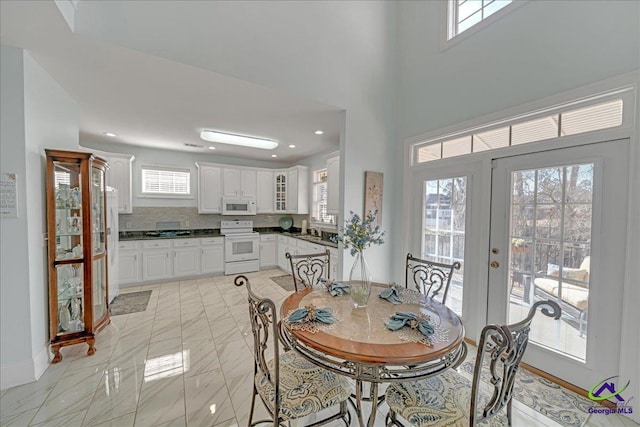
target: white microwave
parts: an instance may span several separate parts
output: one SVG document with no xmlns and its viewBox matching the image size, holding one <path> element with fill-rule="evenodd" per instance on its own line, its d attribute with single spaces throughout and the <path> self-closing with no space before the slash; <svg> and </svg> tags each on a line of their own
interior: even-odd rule
<svg viewBox="0 0 640 427">
<path fill-rule="evenodd" d="M 255 199 L 250 199 L 242 198 L 244 199 L 234 198 L 222 198 L 222 215 L 256 215 L 256 203 Z"/>
</svg>

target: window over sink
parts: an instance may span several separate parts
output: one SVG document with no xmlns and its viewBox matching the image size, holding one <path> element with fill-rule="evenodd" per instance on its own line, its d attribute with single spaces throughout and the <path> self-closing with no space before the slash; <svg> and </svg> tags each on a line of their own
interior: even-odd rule
<svg viewBox="0 0 640 427">
<path fill-rule="evenodd" d="M 335 224 L 335 216 L 327 213 L 327 186 L 328 176 L 327 169 L 321 169 L 313 172 L 313 205 L 311 217 L 312 223 L 316 223 Z"/>
</svg>

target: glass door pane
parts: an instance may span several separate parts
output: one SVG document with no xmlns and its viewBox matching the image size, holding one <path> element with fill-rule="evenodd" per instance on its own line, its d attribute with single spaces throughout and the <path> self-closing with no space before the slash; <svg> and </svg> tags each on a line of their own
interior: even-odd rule
<svg viewBox="0 0 640 427">
<path fill-rule="evenodd" d="M 93 261 L 93 271 L 92 275 L 93 283 L 93 318 L 94 324 L 104 317 L 107 312 L 106 289 L 107 285 L 106 274 L 106 257 L 101 257 Z"/>
<path fill-rule="evenodd" d="M 526 316 L 530 306 L 535 299 L 550 299 L 569 302 L 563 306 L 563 322 L 550 320 L 542 327 L 532 329 L 531 340 L 582 361 L 586 361 L 587 329 L 587 311 L 589 295 L 589 280 L 594 169 L 593 162 L 535 169 L 519 170 L 511 172 L 510 244 L 509 257 L 510 303 L 508 313 L 508 323 L 514 323 Z M 547 319 L 539 316 L 541 322 Z"/>
<path fill-rule="evenodd" d="M 91 171 L 91 229 L 92 235 L 93 255 L 102 254 L 105 252 L 105 220 L 104 205 L 105 195 L 104 172 L 100 169 L 92 166 Z"/>
<path fill-rule="evenodd" d="M 57 336 L 84 330 L 84 300 L 83 277 L 83 265 L 80 263 L 76 264 L 67 264 L 57 265 L 56 270 L 58 311 L 58 321 Z"/>
<path fill-rule="evenodd" d="M 82 177 L 80 171 L 80 163 L 54 162 L 54 181 L 56 224 L 56 260 L 73 259 L 80 259 L 83 255 L 82 228 L 82 204 L 81 189 Z"/>
<path fill-rule="evenodd" d="M 467 177 L 463 176 L 453 178 L 430 180 L 424 181 L 424 201 L 423 238 L 421 258 L 430 261 L 451 264 L 457 261 L 462 264 L 462 268 L 454 272 L 450 287 L 446 305 L 459 315 L 462 315 L 465 234 Z"/>
</svg>

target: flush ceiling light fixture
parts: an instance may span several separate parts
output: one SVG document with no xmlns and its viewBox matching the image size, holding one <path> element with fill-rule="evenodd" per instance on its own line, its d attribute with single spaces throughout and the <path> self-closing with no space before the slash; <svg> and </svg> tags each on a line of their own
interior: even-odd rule
<svg viewBox="0 0 640 427">
<path fill-rule="evenodd" d="M 256 148 L 263 149 L 273 149 L 279 146 L 277 141 L 228 133 L 210 130 L 202 130 L 200 134 L 201 139 L 212 142 Z"/>
<path fill-rule="evenodd" d="M 116 137 L 117 135 L 115 133 L 109 132 L 105 132 L 104 134 L 109 137 Z"/>
<path fill-rule="evenodd" d="M 321 130 L 316 130 L 314 133 L 317 135 L 321 135 L 325 133 Z"/>
<path fill-rule="evenodd" d="M 293 144 L 290 144 L 289 147 L 290 148 L 294 148 L 297 147 Z"/>
</svg>

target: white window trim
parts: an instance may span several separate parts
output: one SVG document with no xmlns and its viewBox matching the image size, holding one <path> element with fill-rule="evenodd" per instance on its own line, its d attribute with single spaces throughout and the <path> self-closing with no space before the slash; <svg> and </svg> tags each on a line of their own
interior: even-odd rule
<svg viewBox="0 0 640 427">
<path fill-rule="evenodd" d="M 574 135 L 561 137 L 562 140 L 569 140 L 577 136 L 579 137 L 618 130 L 628 130 L 634 127 L 634 109 L 636 86 L 632 84 L 567 100 L 544 106 L 534 103 L 508 110 L 501 113 L 474 120 L 439 131 L 429 133 L 407 139 L 409 153 L 409 167 L 418 167 L 428 164 L 433 165 L 433 161 L 417 163 L 417 150 L 424 146 L 446 141 L 475 133 L 488 131 L 507 126 L 516 125 L 523 122 L 593 105 L 616 99 L 622 99 L 623 107 L 622 122 L 620 126 L 581 133 Z M 482 153 L 491 153 L 513 149 L 519 145 L 511 146 L 462 155 L 457 157 L 470 156 L 476 156 Z M 560 138 L 553 138 L 528 143 L 522 145 L 544 144 L 556 141 Z M 438 163 L 447 159 L 439 159 Z M 525 112 L 516 112 L 518 110 Z"/>
<path fill-rule="evenodd" d="M 193 189 L 193 183 L 194 172 L 192 167 L 179 167 L 160 164 L 142 163 L 138 165 L 137 171 L 138 183 L 136 191 L 139 198 L 164 199 L 195 199 L 195 193 Z M 146 168 L 149 169 L 157 169 L 184 172 L 189 172 L 189 194 L 182 195 L 167 193 L 144 193 L 142 190 L 143 183 L 142 176 L 142 170 Z"/>
<path fill-rule="evenodd" d="M 501 9 L 459 34 L 450 37 L 452 25 L 454 25 L 455 14 L 450 12 L 452 6 L 456 0 L 446 0 L 441 3 L 441 17 L 440 21 L 441 27 L 440 36 L 440 51 L 444 51 L 459 43 L 498 20 L 527 3 L 529 0 L 515 0 L 510 4 Z"/>
</svg>

